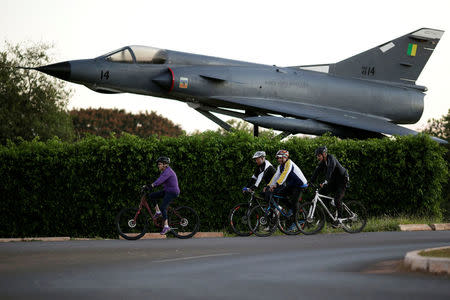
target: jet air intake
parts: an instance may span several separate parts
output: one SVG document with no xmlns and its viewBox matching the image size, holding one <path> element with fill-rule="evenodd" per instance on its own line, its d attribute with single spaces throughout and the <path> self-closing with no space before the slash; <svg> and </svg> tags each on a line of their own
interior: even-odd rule
<svg viewBox="0 0 450 300">
<path fill-rule="evenodd" d="M 171 68 L 168 68 L 168 69 L 159 75 L 152 79 L 152 81 L 165 90 L 169 92 L 171 92 L 173 90 L 174 84 L 174 74 Z"/>
</svg>

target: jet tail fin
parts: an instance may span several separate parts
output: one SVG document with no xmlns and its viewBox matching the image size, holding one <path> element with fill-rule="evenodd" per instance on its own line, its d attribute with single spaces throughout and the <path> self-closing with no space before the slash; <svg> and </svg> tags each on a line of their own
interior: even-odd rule
<svg viewBox="0 0 450 300">
<path fill-rule="evenodd" d="M 334 64 L 329 64 L 329 73 L 340 76 L 392 82 L 405 84 L 414 85 L 424 67 L 445 31 L 426 28 L 422 28 L 371 49 Z"/>
</svg>

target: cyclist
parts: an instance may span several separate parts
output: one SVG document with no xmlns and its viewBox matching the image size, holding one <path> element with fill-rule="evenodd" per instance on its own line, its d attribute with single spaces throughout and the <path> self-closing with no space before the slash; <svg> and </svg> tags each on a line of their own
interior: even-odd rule
<svg viewBox="0 0 450 300">
<path fill-rule="evenodd" d="M 248 191 L 254 191 L 259 185 L 263 180 L 267 185 L 275 173 L 275 169 L 271 163 L 266 159 L 266 155 L 265 151 L 256 151 L 252 157 L 257 165 L 255 169 L 252 177 L 246 187 L 244 187 L 243 192 Z"/>
<path fill-rule="evenodd" d="M 315 150 L 315 154 L 319 162 L 319 164 L 315 170 L 312 176 L 310 181 L 314 182 L 319 174 L 320 173 L 325 173 L 325 181 L 320 184 L 321 189 L 321 193 L 326 194 L 331 193 L 335 193 L 334 200 L 334 205 L 336 206 L 338 214 L 338 218 L 342 218 L 342 208 L 341 201 L 344 197 L 347 186 L 349 182 L 349 176 L 347 171 L 339 162 L 333 155 L 327 153 L 327 146 L 320 146 Z M 338 226 L 340 221 L 338 221 L 338 224 L 333 225 Z"/>
<path fill-rule="evenodd" d="M 298 166 L 293 161 L 289 159 L 289 152 L 286 150 L 279 150 L 276 155 L 279 165 L 275 174 L 268 185 L 264 188 L 266 201 L 270 201 L 273 193 L 281 195 L 288 196 L 290 200 L 287 202 L 289 210 L 288 216 L 298 209 L 298 201 L 303 191 L 303 189 L 307 187 L 307 181 L 304 175 Z"/>
<path fill-rule="evenodd" d="M 167 234 L 171 230 L 168 224 L 167 209 L 169 205 L 180 193 L 177 176 L 173 170 L 169 166 L 170 162 L 170 158 L 163 156 L 158 158 L 156 162 L 159 170 L 162 172 L 159 178 L 150 185 L 144 186 L 148 193 L 148 197 L 155 208 L 156 212 L 154 218 L 162 216 L 164 222 L 164 226 L 160 234 L 163 235 Z M 160 185 L 164 185 L 164 190 L 150 193 L 151 189 Z M 161 206 L 161 208 L 158 206 L 157 199 L 162 199 L 163 199 Z"/>
</svg>

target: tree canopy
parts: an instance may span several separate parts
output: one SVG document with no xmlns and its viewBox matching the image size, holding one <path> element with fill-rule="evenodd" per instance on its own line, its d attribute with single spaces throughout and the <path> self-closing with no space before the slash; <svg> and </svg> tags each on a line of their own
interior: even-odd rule
<svg viewBox="0 0 450 300">
<path fill-rule="evenodd" d="M 64 140 L 70 140 L 73 136 L 72 122 L 66 110 L 71 91 L 67 90 L 64 82 L 36 71 L 19 69 L 14 67 L 20 66 L 33 67 L 48 64 L 50 60 L 47 51 L 52 47 L 42 43 L 29 46 L 6 44 L 6 49 L 0 52 L 0 143 L 4 144 L 9 139 L 14 141 L 20 139 L 31 140 L 37 137 L 42 140 L 46 140 L 56 136 Z"/>
<path fill-rule="evenodd" d="M 450 142 L 450 108 L 445 116 L 444 114 L 440 119 L 432 119 L 428 120 L 428 124 L 424 131 L 426 133 L 446 140 Z"/>
<path fill-rule="evenodd" d="M 151 113 L 146 112 L 137 114 L 127 113 L 122 109 L 109 109 L 99 108 L 97 109 L 90 108 L 70 111 L 76 135 L 82 138 L 86 133 L 98 136 L 106 137 L 110 137 L 112 132 L 118 135 L 124 132 L 142 137 L 147 137 L 152 135 L 167 136 L 175 137 L 184 134 L 184 132 L 179 125 L 176 125 L 171 121 L 152 111 Z"/>
</svg>

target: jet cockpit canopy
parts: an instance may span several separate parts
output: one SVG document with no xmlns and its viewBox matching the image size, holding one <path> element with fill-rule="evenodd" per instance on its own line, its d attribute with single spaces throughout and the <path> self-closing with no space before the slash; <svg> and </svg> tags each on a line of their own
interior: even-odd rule
<svg viewBox="0 0 450 300">
<path fill-rule="evenodd" d="M 100 58 L 106 59 L 107 61 L 114 62 L 127 63 L 150 64 L 164 64 L 167 60 L 167 52 L 166 50 L 153 47 L 134 45 L 130 46 L 127 46 L 100 56 Z"/>
</svg>

